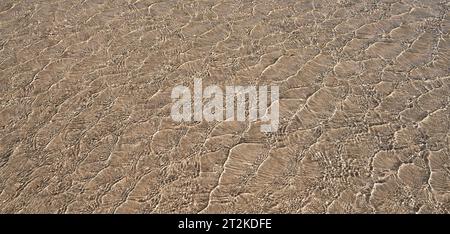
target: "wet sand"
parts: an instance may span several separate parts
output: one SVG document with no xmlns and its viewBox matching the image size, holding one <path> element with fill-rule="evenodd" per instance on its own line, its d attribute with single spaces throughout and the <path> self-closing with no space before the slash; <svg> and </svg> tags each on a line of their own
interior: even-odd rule
<svg viewBox="0 0 450 234">
<path fill-rule="evenodd" d="M 0 5 L 0 213 L 450 213 L 450 1 L 414 1 L 410 0 L 356 1 L 345 0 L 265 1 L 61 1 L 33 0 L 23 1 L 1 0 Z M 280 85 L 280 122 L 278 131 L 270 134 L 260 132 L 258 123 L 234 122 L 176 122 L 171 119 L 171 89 L 177 85 L 192 86 L 194 78 L 200 78 L 205 85 Z"/>
</svg>

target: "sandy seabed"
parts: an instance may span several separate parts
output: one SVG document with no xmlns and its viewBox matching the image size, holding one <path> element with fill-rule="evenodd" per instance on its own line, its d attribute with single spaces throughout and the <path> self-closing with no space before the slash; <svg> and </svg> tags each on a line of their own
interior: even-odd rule
<svg viewBox="0 0 450 234">
<path fill-rule="evenodd" d="M 120 1 L 0 0 L 0 213 L 450 213 L 450 14 L 450 1 L 375 0 L 233 1 Z M 201 78 L 204 85 L 278 85 L 280 89 L 280 126 L 277 132 L 268 134 L 259 131 L 259 122 L 174 122 L 170 116 L 172 88 L 178 85 L 192 86 L 194 78 Z"/>
</svg>

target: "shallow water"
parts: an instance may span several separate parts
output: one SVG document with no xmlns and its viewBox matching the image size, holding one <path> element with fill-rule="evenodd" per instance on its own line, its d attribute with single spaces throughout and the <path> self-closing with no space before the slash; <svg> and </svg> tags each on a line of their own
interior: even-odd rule
<svg viewBox="0 0 450 234">
<path fill-rule="evenodd" d="M 450 213 L 450 112 L 449 108 L 450 78 L 450 1 L 345 1 L 193 1 L 21 1 L 1 0 L 0 8 L 0 213 L 114 213 L 232 212 L 275 213 Z M 170 90 L 177 85 L 192 86 L 194 78 L 202 78 L 204 85 L 280 85 L 280 123 L 278 132 L 271 134 L 260 133 L 258 122 L 174 122 L 170 117 Z"/>
</svg>

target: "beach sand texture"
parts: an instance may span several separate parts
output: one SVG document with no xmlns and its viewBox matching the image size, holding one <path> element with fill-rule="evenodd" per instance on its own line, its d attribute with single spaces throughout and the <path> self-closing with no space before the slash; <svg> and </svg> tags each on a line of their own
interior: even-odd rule
<svg viewBox="0 0 450 234">
<path fill-rule="evenodd" d="M 450 213 L 450 1 L 446 0 L 339 0 L 221 1 L 79 0 L 0 0 L 0 213 Z M 279 85 L 279 130 L 273 134 L 259 131 L 259 122 L 174 122 L 170 116 L 172 88 L 178 85 L 191 86 L 197 77 L 206 85 Z"/>
</svg>

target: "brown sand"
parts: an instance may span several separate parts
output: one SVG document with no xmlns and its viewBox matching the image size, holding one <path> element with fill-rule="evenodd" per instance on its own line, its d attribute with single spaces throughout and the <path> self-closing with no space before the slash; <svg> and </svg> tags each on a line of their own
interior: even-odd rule
<svg viewBox="0 0 450 234">
<path fill-rule="evenodd" d="M 375 0 L 231 1 L 122 1 L 0 0 L 0 213 L 222 213 L 450 213 L 450 112 L 449 105 L 450 83 L 450 1 Z M 194 78 L 202 78 L 204 83 L 225 85 L 254 84 L 278 84 L 280 88 L 280 130 L 272 134 L 261 134 L 256 123 L 220 122 L 175 123 L 170 117 L 170 90 L 178 84 L 191 85 Z"/>
</svg>

